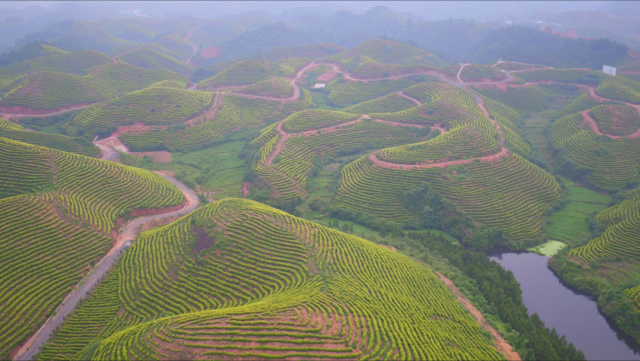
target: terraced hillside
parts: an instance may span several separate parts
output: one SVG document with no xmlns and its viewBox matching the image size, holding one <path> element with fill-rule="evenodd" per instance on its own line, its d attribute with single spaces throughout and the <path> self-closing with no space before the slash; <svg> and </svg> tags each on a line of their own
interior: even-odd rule
<svg viewBox="0 0 640 361">
<path fill-rule="evenodd" d="M 484 96 L 510 106 L 522 114 L 529 112 L 541 111 L 548 102 L 549 93 L 537 86 L 528 86 L 526 87 L 512 88 L 505 91 L 501 90 L 487 89 L 479 89 L 475 91 Z"/>
<path fill-rule="evenodd" d="M 0 137 L 49 148 L 82 155 L 90 157 L 95 157 L 100 154 L 100 150 L 90 142 L 83 138 L 76 138 L 60 135 L 40 133 L 25 130 L 21 125 L 7 121 L 4 119 L 0 118 Z"/>
<path fill-rule="evenodd" d="M 276 64 L 267 61 L 250 59 L 241 61 L 232 65 L 218 74 L 210 78 L 202 80 L 198 84 L 198 89 L 207 89 L 218 88 L 226 86 L 243 85 L 253 84 L 268 79 L 270 76 L 285 75 L 286 68 L 282 68 Z"/>
<path fill-rule="evenodd" d="M 212 93 L 204 92 L 197 92 L 171 87 L 166 87 L 158 85 L 157 86 L 129 93 L 113 98 L 108 101 L 97 103 L 88 107 L 75 117 L 69 127 L 74 132 L 79 125 L 85 129 L 101 129 L 106 128 L 110 125 L 127 124 L 138 122 L 149 125 L 157 125 L 182 122 L 202 112 L 211 106 L 213 100 Z"/>
<path fill-rule="evenodd" d="M 109 162 L 15 141 L 0 137 L 0 181 L 3 185 L 0 194 L 0 208 L 3 221 L 0 229 L 2 256 L 0 271 L 3 286 L 0 292 L 0 316 L 3 320 L 0 335 L 0 355 L 5 358 L 49 317 L 65 296 L 107 252 L 112 247 L 112 230 L 116 227 L 118 218 L 138 209 L 178 206 L 183 202 L 183 195 L 172 183 L 150 172 Z"/>
<path fill-rule="evenodd" d="M 67 359 L 75 357 L 91 357 L 96 359 L 203 358 L 232 358 L 243 359 L 295 357 L 306 359 L 364 358 L 379 359 L 499 359 L 500 355 L 475 321 L 462 307 L 430 270 L 407 257 L 358 238 L 297 218 L 255 202 L 237 199 L 226 199 L 207 206 L 169 225 L 141 234 L 116 267 L 91 297 L 67 322 L 40 354 L 42 359 Z"/>
<path fill-rule="evenodd" d="M 344 49 L 336 45 L 325 43 L 320 44 L 316 44 L 286 47 L 278 47 L 268 50 L 270 51 L 261 57 L 265 60 L 274 61 L 286 58 L 292 58 L 301 57 L 315 59 L 334 55 L 343 52 Z"/>
<path fill-rule="evenodd" d="M 162 70 L 151 71 L 125 64 L 111 64 L 89 68 L 83 76 L 58 72 L 44 71 L 19 79 L 19 83 L 10 90 L 0 101 L 0 109 L 8 113 L 28 113 L 42 111 L 53 111 L 72 106 L 85 105 L 110 99 L 120 94 L 145 88 L 157 83 L 168 82 L 183 88 L 186 86 L 187 79 L 175 73 Z"/>
<path fill-rule="evenodd" d="M 330 91 L 328 98 L 336 104 L 342 106 L 353 105 L 378 98 L 382 96 L 397 92 L 416 84 L 416 82 L 408 79 L 373 82 L 369 83 L 355 82 L 347 82 L 341 83 L 337 79 L 327 85 L 327 87 Z"/>
<path fill-rule="evenodd" d="M 636 259 L 640 254 L 639 248 L 640 232 L 640 191 L 636 191 L 630 192 L 620 204 L 607 208 L 596 215 L 596 220 L 607 228 L 602 235 L 590 241 L 587 245 L 573 249 L 570 253 L 571 256 L 586 262 L 609 257 L 619 257 L 627 259 Z M 636 287 L 625 291 L 625 294 L 639 302 L 640 298 L 640 287 Z"/>
<path fill-rule="evenodd" d="M 416 55 L 424 53 L 424 51 L 418 48 L 391 40 L 377 38 L 360 44 L 346 53 L 349 56 L 365 56 L 376 62 L 383 63 L 391 63 Z"/>
<path fill-rule="evenodd" d="M 366 157 L 349 164 L 342 169 L 339 190 L 332 204 L 350 209 L 364 211 L 384 219 L 403 222 L 414 216 L 402 203 L 402 192 L 416 188 L 425 181 L 477 221 L 489 227 L 501 228 L 505 230 L 505 236 L 514 241 L 541 236 L 544 223 L 543 210 L 560 197 L 560 187 L 554 178 L 543 170 L 515 154 L 500 157 L 492 162 L 473 162 L 445 167 L 433 167 L 402 169 L 402 166 L 390 167 L 377 166 Z"/>
<path fill-rule="evenodd" d="M 640 129 L 640 115 L 637 109 L 626 105 L 602 105 L 589 109 L 589 115 L 597 122 L 600 129 L 608 134 L 619 136 L 631 135 Z"/>
<path fill-rule="evenodd" d="M 145 48 L 141 48 L 126 52 L 116 58 L 119 60 L 142 68 L 154 70 L 163 69 L 171 71 L 186 76 L 190 76 L 195 69 L 191 66 L 177 59 L 152 49 Z"/>
<path fill-rule="evenodd" d="M 638 169 L 640 162 L 640 138 L 624 139 L 613 139 L 609 136 L 594 133 L 593 128 L 585 123 L 584 115 L 586 111 L 561 118 L 552 124 L 550 134 L 551 138 L 557 148 L 565 150 L 567 156 L 574 162 L 590 171 L 589 182 L 599 188 L 607 189 L 623 187 L 627 182 L 640 182 L 640 175 Z"/>
</svg>

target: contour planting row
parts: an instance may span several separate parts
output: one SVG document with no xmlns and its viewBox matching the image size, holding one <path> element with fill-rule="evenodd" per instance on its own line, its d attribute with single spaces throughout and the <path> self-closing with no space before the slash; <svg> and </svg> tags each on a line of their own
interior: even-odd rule
<svg viewBox="0 0 640 361">
<path fill-rule="evenodd" d="M 531 150 L 529 145 L 524 140 L 522 136 L 522 130 L 517 125 L 522 121 L 522 116 L 515 110 L 497 101 L 482 97 L 485 109 L 486 109 L 493 120 L 501 126 L 501 131 L 506 141 L 506 145 L 510 150 L 514 151 L 523 156 L 529 154 Z"/>
<path fill-rule="evenodd" d="M 601 83 L 596 90 L 596 94 L 608 99 L 636 104 L 640 104 L 640 83 L 617 77 L 612 79 L 609 79 Z"/>
<path fill-rule="evenodd" d="M 48 359 L 78 357 L 84 348 L 98 339 L 102 340 L 91 356 L 97 359 L 166 359 L 210 357 L 244 359 L 293 357 L 318 359 L 500 359 L 499 355 L 476 322 L 461 306 L 430 270 L 408 258 L 363 240 L 289 215 L 255 202 L 236 199 L 227 199 L 205 207 L 170 225 L 143 234 L 86 304 L 70 318 L 52 342 L 44 348 L 41 357 Z M 224 231 L 212 247 L 195 256 L 190 235 L 219 234 Z M 113 305 L 116 286 L 119 303 L 125 310 L 120 315 Z M 83 325 L 91 325 L 88 332 L 81 332 Z"/>
<path fill-rule="evenodd" d="M 341 110 L 343 112 L 357 114 L 386 113 L 398 112 L 412 108 L 418 105 L 413 101 L 395 93 L 393 93 L 388 95 L 352 106 Z"/>
<path fill-rule="evenodd" d="M 256 83 L 268 79 L 271 75 L 285 75 L 283 70 L 281 74 L 277 71 L 281 71 L 279 66 L 264 60 L 250 59 L 241 61 L 232 65 L 218 74 L 210 78 L 202 80 L 198 84 L 198 88 L 202 89 L 207 88 L 213 88 L 221 86 L 225 86 Z"/>
<path fill-rule="evenodd" d="M 588 130 L 579 127 L 583 120 L 581 114 L 575 114 L 555 121 L 551 128 L 551 137 L 557 148 L 566 148 L 566 153 L 569 158 L 592 172 L 589 177 L 590 182 L 599 188 L 621 188 L 625 183 L 640 181 L 640 175 L 638 169 L 640 161 L 640 138 L 632 139 L 612 139 L 606 136 L 599 136 Z"/>
<path fill-rule="evenodd" d="M 21 130 L 15 130 L 4 128 L 2 123 L 6 121 L 0 117 L 0 137 L 31 144 L 59 150 L 71 153 L 83 155 L 90 157 L 97 157 L 100 153 L 99 148 L 89 141 L 83 138 L 74 138 L 62 135 L 51 134 L 36 132 Z"/>
<path fill-rule="evenodd" d="M 600 130 L 612 135 L 621 136 L 629 135 L 634 133 L 640 129 L 640 116 L 636 108 L 624 105 L 601 105 L 590 109 L 589 114 L 597 123 L 600 129 Z"/>
<path fill-rule="evenodd" d="M 570 250 L 570 255 L 586 262 L 603 258 L 614 257 L 621 257 L 624 259 L 636 259 L 640 254 L 640 191 L 636 191 L 629 193 L 622 203 L 605 209 L 596 216 L 596 220 L 606 226 L 605 232 L 600 236 L 590 241 L 587 245 Z M 625 291 L 626 296 L 633 298 L 640 306 L 640 287 L 635 287 Z"/>
<path fill-rule="evenodd" d="M 553 177 L 538 167 L 515 154 L 506 159 L 496 162 L 475 162 L 463 165 L 469 177 L 446 177 L 447 169 L 437 168 L 402 170 L 385 168 L 374 165 L 366 156 L 345 166 L 342 170 L 339 190 L 332 203 L 335 205 L 371 213 L 382 218 L 402 222 L 414 216 L 401 202 L 402 192 L 415 188 L 423 181 L 427 182 L 477 221 L 491 227 L 505 228 L 505 234 L 509 239 L 516 240 L 538 237 L 541 233 L 544 221 L 543 212 L 546 206 L 553 202 L 559 197 L 560 187 Z"/>
<path fill-rule="evenodd" d="M 359 82 L 339 83 L 337 79 L 327 85 L 327 87 L 330 91 L 328 98 L 337 104 L 344 105 L 356 104 L 373 99 L 395 92 L 400 91 L 414 84 L 412 80 L 401 80 L 379 81 L 367 83 Z"/>
<path fill-rule="evenodd" d="M 74 118 L 72 122 L 76 129 L 80 126 L 86 129 L 97 129 L 106 128 L 113 124 L 128 124 L 138 122 L 142 122 L 146 124 L 170 123 L 181 122 L 201 112 L 212 103 L 212 93 L 190 91 L 182 89 L 157 87 L 141 90 L 126 94 L 101 103 L 95 104 L 85 109 Z"/>
<path fill-rule="evenodd" d="M 166 130 L 153 130 L 140 134 L 134 134 L 126 133 L 122 134 L 120 138 L 125 144 L 147 149 L 155 147 L 160 143 L 167 145 L 175 149 L 186 149 L 195 147 L 205 143 L 213 141 L 221 136 L 225 133 L 240 127 L 243 123 L 239 110 L 235 106 L 228 102 L 226 102 L 221 110 L 217 113 L 215 118 L 204 122 L 204 123 L 181 130 L 168 131 Z"/>
<path fill-rule="evenodd" d="M 61 301 L 64 296 L 105 253 L 110 245 L 109 236 L 117 217 L 129 213 L 132 209 L 155 208 L 178 205 L 183 201 L 183 194 L 172 184 L 163 178 L 148 171 L 28 144 L 0 138 L 0 179 L 4 185 L 1 196 L 16 196 L 0 200 L 3 220 L 0 230 L 0 246 L 4 260 L 0 266 L 3 288 L 0 292 L 0 313 L 5 321 L 0 335 L 0 355 L 4 355 L 35 330 Z M 37 192 L 41 195 L 18 195 Z"/>
<path fill-rule="evenodd" d="M 323 132 L 308 136 L 292 137 L 286 140 L 284 149 L 281 154 L 276 157 L 272 166 L 267 166 L 262 163 L 256 167 L 256 172 L 271 185 L 281 199 L 287 200 L 308 195 L 305 189 L 308 177 L 308 173 L 313 168 L 314 160 L 320 157 L 329 157 L 335 155 L 337 151 L 350 152 L 357 152 L 363 149 L 376 149 L 414 142 L 417 140 L 414 133 L 405 128 L 392 126 L 382 123 L 364 120 L 355 124 L 335 131 Z M 265 148 L 270 146 L 270 143 L 266 143 Z M 271 142 L 275 142 L 272 137 Z"/>
<path fill-rule="evenodd" d="M 282 76 L 274 76 L 245 88 L 243 88 L 237 92 L 243 94 L 256 95 L 260 96 L 282 98 L 291 96 L 293 92 L 293 88 L 288 80 Z"/>
<path fill-rule="evenodd" d="M 322 109 L 309 109 L 294 114 L 286 118 L 282 124 L 282 129 L 288 133 L 306 131 L 349 122 L 358 118 L 357 114 L 348 113 L 340 111 L 334 111 Z"/>
<path fill-rule="evenodd" d="M 507 105 L 519 111 L 520 113 L 541 111 L 548 101 L 549 94 L 538 87 L 534 86 L 527 86 L 529 87 L 511 88 L 506 91 L 489 89 L 476 90 L 476 92 L 486 97 Z"/>
<path fill-rule="evenodd" d="M 446 133 L 428 141 L 391 148 L 387 148 L 382 150 L 380 158 L 394 163 L 407 164 L 413 164 L 437 162 L 445 159 L 450 160 L 476 158 L 500 152 L 502 148 L 499 143 L 500 139 L 500 135 L 487 117 L 478 117 L 478 119 L 472 123 L 454 128 Z"/>
</svg>

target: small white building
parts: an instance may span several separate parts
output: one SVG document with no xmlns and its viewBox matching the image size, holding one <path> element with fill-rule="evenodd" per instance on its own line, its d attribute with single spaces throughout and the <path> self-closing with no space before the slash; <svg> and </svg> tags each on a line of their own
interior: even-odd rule
<svg viewBox="0 0 640 361">
<path fill-rule="evenodd" d="M 326 84 L 327 83 L 317 83 L 312 87 L 315 88 L 325 88 Z"/>
</svg>

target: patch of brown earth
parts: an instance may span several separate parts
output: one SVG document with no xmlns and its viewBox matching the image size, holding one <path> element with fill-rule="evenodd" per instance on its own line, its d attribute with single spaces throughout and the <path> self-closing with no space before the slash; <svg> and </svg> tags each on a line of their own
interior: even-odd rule
<svg viewBox="0 0 640 361">
<path fill-rule="evenodd" d="M 244 182 L 243 186 L 240 190 L 240 192 L 243 198 L 247 198 L 246 197 L 250 190 L 251 186 L 252 185 L 248 182 Z"/>
<path fill-rule="evenodd" d="M 329 82 L 335 78 L 337 76 L 338 72 L 336 68 L 331 68 L 331 69 L 319 76 L 317 79 L 320 82 Z"/>
</svg>

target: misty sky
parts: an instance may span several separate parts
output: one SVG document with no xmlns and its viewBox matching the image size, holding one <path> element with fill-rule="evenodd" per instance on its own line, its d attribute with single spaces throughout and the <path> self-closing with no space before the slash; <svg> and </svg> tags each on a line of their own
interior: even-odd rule
<svg viewBox="0 0 640 361">
<path fill-rule="evenodd" d="M 76 2 L 77 5 L 107 12 L 117 12 L 122 9 L 139 9 L 153 17 L 160 18 L 188 15 L 204 18 L 211 18 L 251 12 L 261 12 L 272 15 L 299 13 L 301 11 L 312 11 L 324 15 L 329 15 L 333 12 L 342 9 L 359 13 L 364 12 L 376 6 L 384 6 L 396 11 L 430 20 L 453 18 L 471 18 L 479 20 L 489 20 L 539 12 L 559 12 L 579 10 L 609 10 L 613 7 L 627 7 L 633 5 L 628 2 L 621 4 L 609 1 L 519 1 L 489 2 L 467 1 L 326 1 L 220 1 L 213 2 L 199 1 L 164 2 L 160 1 L 117 1 L 111 2 L 97 1 L 95 2 Z M 64 10 L 66 1 L 3 1 L 0 8 L 11 8 L 18 9 L 33 5 L 55 10 Z"/>
</svg>

